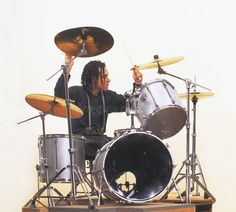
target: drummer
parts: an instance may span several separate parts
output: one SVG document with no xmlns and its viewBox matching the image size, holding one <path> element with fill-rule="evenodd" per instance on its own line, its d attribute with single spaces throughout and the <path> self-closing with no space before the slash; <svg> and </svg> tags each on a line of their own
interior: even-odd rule
<svg viewBox="0 0 236 212">
<path fill-rule="evenodd" d="M 126 101 L 125 97 L 121 94 L 118 94 L 114 91 L 109 90 L 109 84 L 111 80 L 108 75 L 108 71 L 104 62 L 98 61 L 89 61 L 84 67 L 81 77 L 81 86 L 73 86 L 69 88 L 69 95 L 74 104 L 80 107 L 84 114 L 81 118 L 77 119 L 72 119 L 72 133 L 77 135 L 81 135 L 85 137 L 85 152 L 86 160 L 92 160 L 95 158 L 97 150 L 110 141 L 110 138 L 105 135 L 107 119 L 109 113 L 116 112 L 121 112 L 125 111 Z M 65 99 L 65 95 L 64 78 L 63 73 L 59 78 L 56 84 L 54 91 L 55 96 Z M 142 73 L 135 69 L 133 71 L 134 86 L 139 87 L 142 83 L 143 77 Z M 70 73 L 72 69 L 74 62 L 74 57 L 67 55 L 65 55 L 66 70 L 70 79 Z"/>
</svg>

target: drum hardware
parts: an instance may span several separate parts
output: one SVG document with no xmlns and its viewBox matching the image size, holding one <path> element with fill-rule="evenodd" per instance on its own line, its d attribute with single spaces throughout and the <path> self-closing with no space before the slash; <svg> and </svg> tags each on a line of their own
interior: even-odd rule
<svg viewBox="0 0 236 212">
<path fill-rule="evenodd" d="M 193 105 L 193 110 L 192 108 L 193 114 L 193 124 L 192 143 L 192 152 L 189 157 L 191 162 L 191 175 L 193 179 L 191 189 L 191 191 L 194 191 L 195 187 L 195 182 L 196 184 L 195 196 L 199 196 L 200 194 L 198 187 L 199 186 L 203 189 L 204 193 L 204 198 L 206 199 L 210 197 L 211 197 L 214 202 L 215 200 L 215 199 L 212 194 L 208 191 L 206 183 L 201 166 L 196 152 L 196 119 L 197 107 L 196 107 L 198 100 L 204 98 L 213 96 L 215 94 L 212 92 L 196 92 L 196 88 L 194 85 L 194 92 L 191 92 L 190 95 Z M 184 94 L 179 94 L 180 98 L 184 98 L 187 96 Z M 197 167 L 199 168 L 199 173 L 196 173 Z M 202 184 L 199 179 L 201 176 L 201 178 L 203 182 Z"/>
<path fill-rule="evenodd" d="M 125 96 L 126 100 L 126 112 L 127 116 L 131 115 L 131 125 L 130 129 L 122 130 L 116 130 L 114 133 L 114 137 L 117 138 L 121 136 L 122 135 L 127 135 L 128 133 L 135 132 L 137 129 L 134 124 L 134 116 L 135 116 L 137 112 L 138 104 L 137 98 L 139 98 L 140 94 L 140 92 L 135 89 L 135 83 L 133 83 L 133 89 L 131 94 L 126 92 Z M 121 190 L 122 190 L 122 186 L 125 186 L 129 190 L 129 185 L 133 185 L 134 186 L 136 184 L 130 184 L 127 178 L 128 173 L 124 173 L 125 177 L 126 178 L 125 183 L 119 183 L 118 185 Z M 143 98 L 144 95 L 143 94 L 141 98 Z M 102 177 L 99 178 L 101 178 L 101 182 L 102 182 Z M 101 193 L 101 188 L 99 190 Z M 122 134 L 119 133 L 121 132 Z M 101 185 L 103 184 L 99 184 Z"/>
<path fill-rule="evenodd" d="M 185 190 L 185 197 L 186 197 L 185 201 L 187 204 L 190 203 L 191 185 L 191 179 L 193 184 L 195 182 L 211 197 L 214 201 L 215 199 L 205 187 L 204 189 L 204 185 L 200 183 L 200 182 L 197 178 L 195 173 L 196 157 L 193 156 L 193 154 L 190 154 L 190 90 L 191 84 L 193 88 L 200 87 L 209 91 L 211 91 L 210 89 L 196 83 L 188 79 L 184 79 L 175 75 L 168 73 L 161 68 L 161 66 L 157 60 L 158 73 L 161 74 L 165 74 L 181 80 L 185 82 L 186 86 L 187 94 L 187 110 L 186 131 L 186 158 L 184 162 L 183 160 L 182 166 L 173 180 L 173 182 L 165 193 L 162 197 L 161 200 L 166 198 L 170 191 L 174 188 L 176 188 L 176 186 L 179 182 L 185 178 L 186 187 Z M 193 148 L 195 148 L 195 139 L 193 136 Z M 181 173 L 181 172 L 184 167 L 184 165 L 186 169 L 185 173 Z M 156 54 L 154 57 L 155 60 L 159 58 Z M 191 169 L 193 174 L 190 174 L 190 167 Z M 179 177 L 181 174 L 181 176 L 178 180 L 178 175 Z M 195 132 L 193 134 L 195 137 Z M 194 154 L 195 156 L 195 151 Z"/>
<path fill-rule="evenodd" d="M 131 115 L 131 129 L 135 128 L 134 123 L 134 116 L 136 115 L 138 106 L 138 102 L 137 99 L 139 98 L 140 94 L 136 89 L 135 91 L 135 84 L 133 84 L 133 89 L 132 93 L 128 92 L 126 92 L 124 96 L 125 96 L 126 100 L 126 112 L 127 116 Z"/>
<path fill-rule="evenodd" d="M 46 136 L 45 129 L 45 116 L 50 113 L 51 113 L 51 109 L 47 112 L 49 113 L 41 113 L 40 111 L 39 115 L 32 117 L 23 121 L 17 123 L 17 124 L 21 124 L 36 118 L 40 117 L 42 122 L 43 138 L 43 146 L 45 147 L 45 138 L 46 140 L 45 134 Z M 49 182 L 48 166 L 48 162 L 46 157 L 47 153 L 45 148 L 44 150 L 42 151 L 44 152 L 43 157 L 43 162 L 44 160 L 43 167 L 45 168 L 46 172 L 46 183 L 50 185 Z M 54 204 L 53 200 L 49 197 L 51 197 L 51 187 L 47 186 L 43 190 L 44 192 L 47 188 L 47 194 L 48 204 L 49 206 L 53 206 Z M 36 197 L 29 201 L 26 205 L 33 205 L 31 206 L 35 207 L 35 203 L 38 196 L 38 194 L 37 194 L 40 190 L 38 185 L 38 191 L 35 195 L 34 197 Z M 40 167 L 36 166 L 36 169 Z M 38 180 L 38 184 L 39 186 L 39 182 Z"/>
<path fill-rule="evenodd" d="M 69 77 L 67 71 L 67 65 L 62 65 L 61 67 L 63 71 L 64 79 L 65 87 L 64 85 L 65 93 L 65 102 L 66 106 L 67 122 L 68 126 L 69 146 L 70 164 L 71 184 L 71 191 L 70 195 L 71 201 L 74 201 L 76 197 L 76 189 L 75 174 L 77 175 L 81 186 L 85 194 L 87 195 L 88 199 L 88 207 L 90 211 L 94 209 L 94 205 L 87 188 L 85 179 L 81 173 L 80 167 L 76 166 L 78 167 L 75 167 L 75 156 L 74 145 L 72 138 L 72 127 L 71 118 L 70 100 L 69 96 L 68 77 Z M 76 168 L 78 169 L 76 170 L 75 168 Z"/>
</svg>

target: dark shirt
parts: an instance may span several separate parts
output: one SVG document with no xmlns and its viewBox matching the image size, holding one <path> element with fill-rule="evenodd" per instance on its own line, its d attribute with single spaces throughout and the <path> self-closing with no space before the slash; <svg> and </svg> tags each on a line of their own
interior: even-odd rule
<svg viewBox="0 0 236 212">
<path fill-rule="evenodd" d="M 105 113 L 104 110 L 102 96 L 101 91 L 98 96 L 95 96 L 89 92 L 81 86 L 73 86 L 69 88 L 69 97 L 72 102 L 82 110 L 84 114 L 81 118 L 76 119 L 72 119 L 72 134 L 80 134 L 84 135 L 93 134 L 97 132 L 99 134 L 103 134 L 106 130 L 106 125 L 108 114 L 114 112 L 121 112 L 125 111 L 125 107 L 126 101 L 124 96 L 115 92 L 110 90 L 103 92 L 105 103 Z M 54 91 L 54 95 L 61 98 L 65 99 L 64 75 L 62 74 L 58 80 L 55 87 Z M 89 121 L 88 104 L 88 100 L 87 93 L 90 101 L 91 109 L 91 123 L 92 131 L 88 133 Z M 103 120 L 105 120 L 104 127 L 102 131 L 103 124 Z M 105 119 L 104 119 L 104 114 L 105 114 Z"/>
</svg>

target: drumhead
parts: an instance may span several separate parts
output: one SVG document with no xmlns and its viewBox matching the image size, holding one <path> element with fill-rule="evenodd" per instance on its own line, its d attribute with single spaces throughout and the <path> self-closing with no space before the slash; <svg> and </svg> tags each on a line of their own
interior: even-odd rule
<svg viewBox="0 0 236 212">
<path fill-rule="evenodd" d="M 138 104 L 137 117 L 141 125 L 142 130 L 146 131 L 150 131 L 161 139 L 165 139 L 171 137 L 175 135 L 183 128 L 185 124 L 187 119 L 187 115 L 186 111 L 182 106 L 181 100 L 180 100 L 176 91 L 172 85 L 167 80 L 161 79 L 156 80 L 145 84 L 139 89 L 140 94 L 138 100 Z"/>
<path fill-rule="evenodd" d="M 103 174 L 103 189 L 104 195 L 116 199 L 122 199 L 128 202 L 144 202 L 153 199 L 165 189 L 171 179 L 173 166 L 171 156 L 168 150 L 158 137 L 144 132 L 137 132 L 133 133 L 127 134 L 120 137 L 108 144 L 102 150 L 100 155 L 99 152 L 95 159 L 94 164 L 95 181 L 98 187 L 100 182 L 101 174 L 98 170 L 102 170 Z M 123 190 L 117 180 L 126 173 L 131 174 L 135 177 L 135 183 L 130 190 Z"/>
</svg>

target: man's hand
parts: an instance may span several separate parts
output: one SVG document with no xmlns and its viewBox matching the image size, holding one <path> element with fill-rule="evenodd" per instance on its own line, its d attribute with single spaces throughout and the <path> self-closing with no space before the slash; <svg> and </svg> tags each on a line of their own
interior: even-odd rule
<svg viewBox="0 0 236 212">
<path fill-rule="evenodd" d="M 72 56 L 66 54 L 65 57 L 65 61 L 67 74 L 70 74 L 70 72 L 72 68 L 74 63 L 74 58 L 76 57 Z"/>
<path fill-rule="evenodd" d="M 133 71 L 133 78 L 135 82 L 136 85 L 138 86 L 142 84 L 143 76 L 143 74 L 137 69 L 136 69 L 135 65 L 132 69 Z"/>
</svg>

